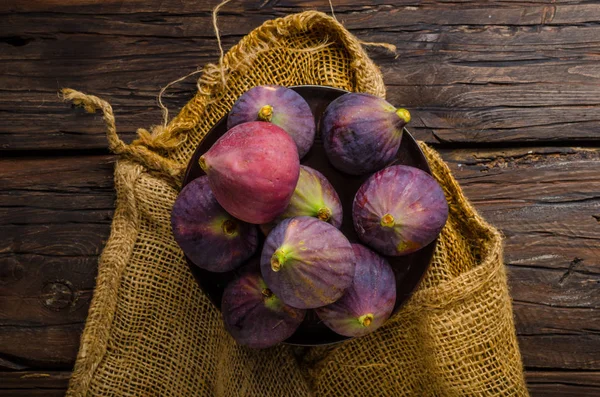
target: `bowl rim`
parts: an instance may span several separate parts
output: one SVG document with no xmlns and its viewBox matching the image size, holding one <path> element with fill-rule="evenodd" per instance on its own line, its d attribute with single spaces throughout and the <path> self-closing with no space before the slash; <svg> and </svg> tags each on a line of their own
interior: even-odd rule
<svg viewBox="0 0 600 397">
<path fill-rule="evenodd" d="M 418 251 L 430 251 L 427 262 L 420 264 L 421 271 L 412 278 L 412 288 L 406 293 L 404 298 L 394 309 L 393 313 L 386 322 L 391 320 L 395 316 L 408 301 L 417 289 L 424 277 L 431 264 L 433 257 L 439 238 L 438 236 L 434 241 Z M 214 124 L 197 145 L 187 163 L 186 169 L 182 183 L 182 188 L 197 177 L 192 177 L 191 174 L 197 171 L 194 161 L 199 151 L 209 136 L 224 123 L 226 127 L 226 122 L 229 112 L 228 112 Z M 202 291 L 209 299 L 218 311 L 221 312 L 220 305 L 214 300 L 212 295 L 204 289 L 200 273 L 205 272 L 210 273 L 216 277 L 220 273 L 210 272 L 202 269 L 193 263 L 184 253 L 186 262 L 192 273 L 196 282 Z M 418 156 L 422 161 L 417 168 L 421 169 L 430 175 L 433 175 L 426 157 L 417 141 L 412 135 L 404 126 L 402 142 L 409 141 Z M 355 338 L 336 334 L 337 340 L 315 343 L 301 343 L 288 340 L 294 337 L 295 333 L 293 336 L 280 343 L 292 346 L 312 347 L 319 346 L 327 346 L 336 344 Z M 296 85 L 287 87 L 296 91 L 311 90 L 327 90 L 331 92 L 336 92 L 342 95 L 352 92 L 340 88 L 320 85 Z M 394 165 L 398 165 L 393 162 L 387 166 Z M 410 268 L 404 277 L 410 273 Z M 317 124 L 317 130 L 321 127 Z"/>
</svg>

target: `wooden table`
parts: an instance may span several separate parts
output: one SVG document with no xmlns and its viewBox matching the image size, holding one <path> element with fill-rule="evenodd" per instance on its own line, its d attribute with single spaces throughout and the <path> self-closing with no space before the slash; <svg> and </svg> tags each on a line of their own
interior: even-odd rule
<svg viewBox="0 0 600 397">
<path fill-rule="evenodd" d="M 518 332 L 530 390 L 534 396 L 599 396 L 600 392 L 600 4 L 579 0 L 478 2 L 333 0 L 337 18 L 361 39 L 396 44 L 400 55 L 396 58 L 383 50 L 369 50 L 382 69 L 391 102 L 409 107 L 414 115 L 412 132 L 439 150 L 472 201 L 488 220 L 503 230 L 506 237 L 505 261 L 508 268 Z M 62 87 L 71 87 L 109 99 L 115 110 L 118 129 L 127 140 L 133 138 L 136 129 L 161 122 L 155 98 L 161 86 L 219 58 L 209 13 L 217 1 L 145 0 L 5 0 L 0 3 L 0 189 L 0 396 L 57 396 L 64 395 L 94 287 L 98 256 L 109 234 L 115 198 L 111 176 L 115 159 L 107 150 L 101 116 L 89 116 L 62 103 L 56 93 Z M 226 49 L 234 44 L 246 33 L 268 19 L 311 8 L 329 12 L 326 1 L 270 0 L 234 2 L 226 6 L 219 20 Z M 174 87 L 165 99 L 173 113 L 194 95 L 195 85 L 191 80 Z M 396 103 L 401 94 L 412 98 L 410 103 Z"/>
</svg>

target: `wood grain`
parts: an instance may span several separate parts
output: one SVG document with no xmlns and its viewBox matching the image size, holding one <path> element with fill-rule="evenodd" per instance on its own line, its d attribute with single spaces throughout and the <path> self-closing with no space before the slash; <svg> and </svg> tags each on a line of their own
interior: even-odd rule
<svg viewBox="0 0 600 397">
<path fill-rule="evenodd" d="M 527 371 L 527 378 L 529 390 L 533 396 L 556 397 L 589 397 L 600 393 L 600 372 L 596 371 L 582 372 L 565 372 Z M 14 397 L 21 396 L 44 397 L 63 396 L 68 386 L 70 371 L 17 371 L 15 372 L 0 372 L 0 397 Z"/>
<path fill-rule="evenodd" d="M 112 180 L 113 156 L 79 156 L 74 157 L 34 158 L 7 158 L 0 160 L 0 185 L 4 187 L 0 195 L 0 232 L 3 237 L 0 241 L 0 347 L 0 368 L 16 369 L 34 367 L 71 368 L 79 343 L 79 338 L 95 284 L 98 256 L 109 233 L 115 198 Z"/>
<path fill-rule="evenodd" d="M 417 6 L 405 1 L 392 6 L 381 3 L 346 1 L 339 4 L 338 19 L 365 41 L 386 41 L 398 46 L 398 58 L 377 48 L 370 51 L 384 73 L 390 101 L 410 108 L 415 115 L 412 128 L 418 138 L 434 143 L 545 142 L 559 141 L 586 142 L 600 140 L 600 72 L 595 54 L 599 51 L 600 26 L 592 21 L 600 6 L 596 4 L 559 4 L 548 6 L 535 1 L 518 4 L 507 2 L 484 6 L 475 2 L 460 3 L 426 2 Z M 160 87 L 219 57 L 209 16 L 213 3 L 190 6 L 174 0 L 161 1 L 159 5 L 141 2 L 79 2 L 75 5 L 57 0 L 23 5 L 18 2 L 2 3 L 0 13 L 5 12 L 0 30 L 0 88 L 0 107 L 6 122 L 0 125 L 0 147 L 6 150 L 106 148 L 102 123 L 84 122 L 59 101 L 56 94 L 61 87 L 70 86 L 102 96 L 114 105 L 119 129 L 126 139 L 131 139 L 136 129 L 160 122 L 160 112 L 156 105 L 156 96 Z M 226 49 L 237 42 L 241 36 L 268 19 L 309 8 L 328 9 L 319 2 L 276 2 L 231 4 L 225 7 L 220 23 Z M 195 82 L 190 81 L 169 92 L 167 102 L 174 112 L 190 98 Z"/>
<path fill-rule="evenodd" d="M 586 397 L 598 395 L 600 392 L 600 372 L 596 371 L 582 372 L 575 371 L 566 373 L 562 372 L 534 371 L 528 371 L 527 374 L 528 387 L 532 395 L 546 396 L 551 397 L 562 397 L 566 396 L 573 397 Z"/>
<path fill-rule="evenodd" d="M 26 397 L 62 397 L 65 393 L 70 375 L 70 371 L 18 371 L 14 372 L 0 372 L 0 397 Z"/>
<path fill-rule="evenodd" d="M 336 17 L 362 40 L 395 44 L 397 55 L 375 47 L 367 49 L 384 74 L 390 102 L 410 108 L 413 115 L 411 130 L 416 137 L 436 145 L 476 208 L 505 234 L 505 255 L 520 345 L 527 370 L 528 385 L 533 396 L 588 396 L 600 393 L 600 206 L 600 72 L 597 56 L 600 51 L 599 3 L 574 0 L 505 0 L 501 2 L 389 1 L 334 0 Z M 56 91 L 68 86 L 104 97 L 113 104 L 121 137 L 131 141 L 137 129 L 161 122 L 156 96 L 161 86 L 219 58 L 210 19 L 212 7 L 220 1 L 201 2 L 122 0 L 9 0 L 0 2 L 0 147 L 0 380 L 0 396 L 63 396 L 95 284 L 98 256 L 109 235 L 115 197 L 112 184 L 113 157 L 108 155 L 101 116 L 74 110 L 60 101 Z M 219 19 L 225 50 L 235 44 L 247 32 L 267 20 L 311 8 L 329 13 L 329 5 L 321 0 L 236 1 L 225 6 Z M 191 79 L 170 89 L 164 99 L 173 114 L 193 96 L 196 83 Z"/>
</svg>

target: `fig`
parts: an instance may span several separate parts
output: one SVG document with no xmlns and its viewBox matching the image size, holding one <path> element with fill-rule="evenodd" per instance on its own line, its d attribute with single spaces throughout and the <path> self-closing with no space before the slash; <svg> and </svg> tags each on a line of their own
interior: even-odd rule
<svg viewBox="0 0 600 397">
<path fill-rule="evenodd" d="M 284 130 L 271 123 L 257 121 L 237 125 L 228 131 L 205 153 L 199 158 L 199 164 L 208 177 L 211 189 L 220 205 L 234 217 L 250 223 L 259 224 L 270 222 L 287 208 L 299 178 L 299 159 L 295 143 Z"/>
<path fill-rule="evenodd" d="M 290 202 L 286 210 L 273 223 L 261 225 L 261 230 L 266 234 L 279 222 L 285 219 L 300 216 L 311 216 L 328 223 L 339 229 L 342 222 L 342 206 L 338 194 L 323 174 L 316 170 L 301 164 L 299 178 Z"/>
<path fill-rule="evenodd" d="M 394 158 L 399 148 L 402 136 L 403 127 L 410 121 L 410 113 L 405 109 L 401 108 L 397 109 L 382 98 L 362 93 L 348 93 L 337 98 L 329 104 L 324 113 L 322 121 L 322 131 L 324 147 L 328 158 L 332 165 L 339 170 L 348 174 L 359 175 L 370 173 L 382 168 Z"/>
<path fill-rule="evenodd" d="M 330 305 L 315 309 L 316 313 L 323 323 L 338 334 L 351 337 L 363 336 L 379 328 L 390 316 L 394 308 L 396 297 L 396 283 L 393 271 L 389 264 L 384 258 L 367 248 L 359 244 L 352 244 L 356 259 L 354 278 L 352 284 L 338 301 Z"/>
<path fill-rule="evenodd" d="M 258 232 L 256 226 L 236 219 L 230 215 L 220 206 L 211 190 L 206 175 L 193 180 L 184 187 L 176 198 L 171 215 L 171 226 L 175 240 L 190 260 L 198 267 L 214 272 L 226 272 L 234 269 L 255 253 L 258 243 Z"/>
<path fill-rule="evenodd" d="M 302 158 L 309 150 L 314 140 L 315 134 L 315 120 L 308 104 L 300 94 L 286 87 L 274 85 L 255 86 L 241 95 L 233 106 L 228 116 L 227 127 L 231 128 L 239 124 L 252 121 L 263 121 L 270 122 L 282 128 L 292 137 L 297 146 L 299 157 Z"/>
<path fill-rule="evenodd" d="M 354 253 L 350 243 L 340 231 L 330 224 L 312 217 L 302 216 L 285 219 L 270 232 L 266 239 L 261 256 L 261 273 L 272 291 L 288 305 L 303 309 L 324 306 L 337 300 L 351 283 L 354 273 Z"/>
<path fill-rule="evenodd" d="M 382 254 L 394 256 L 404 255 L 418 250 L 430 243 L 438 236 L 448 218 L 448 206 L 442 188 L 433 177 L 423 171 L 413 167 L 396 165 L 384 169 L 369 177 L 356 193 L 353 204 L 353 219 L 355 230 L 362 241 Z"/>
<path fill-rule="evenodd" d="M 283 303 L 268 287 L 258 271 L 248 271 L 226 286 L 222 299 L 221 310 L 226 330 L 241 344 L 253 348 L 266 348 L 277 344 L 289 338 L 301 324 L 306 314 L 305 310 L 294 308 Z"/>
</svg>

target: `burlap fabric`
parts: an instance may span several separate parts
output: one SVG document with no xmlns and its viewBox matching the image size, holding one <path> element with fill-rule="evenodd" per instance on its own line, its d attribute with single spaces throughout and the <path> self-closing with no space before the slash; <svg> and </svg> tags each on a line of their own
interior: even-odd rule
<svg viewBox="0 0 600 397">
<path fill-rule="evenodd" d="M 438 181 L 444 188 L 450 207 L 450 218 L 441 235 L 435 259 L 422 284 L 406 306 L 380 330 L 368 336 L 329 347 L 299 348 L 283 345 L 259 352 L 239 346 L 224 330 L 220 316 L 196 284 L 171 233 L 169 219 L 184 167 L 205 133 L 226 113 L 238 96 L 252 86 L 268 83 L 285 85 L 318 84 L 385 96 L 380 70 L 368 59 L 359 42 L 333 19 L 321 13 L 307 12 L 267 22 L 247 36 L 226 54 L 221 68 L 211 65 L 205 68 L 198 93 L 172 122 L 151 132 L 139 130 L 139 139 L 128 146 L 117 137 L 110 106 L 98 98 L 65 89 L 64 96 L 90 111 L 103 110 L 111 149 L 122 156 L 115 169 L 117 204 L 111 235 L 101 257 L 96 288 L 69 391 L 68 396 L 405 396 L 527 396 L 503 262 L 501 236 L 474 211 L 440 157 L 426 145 L 422 146 Z"/>
</svg>

